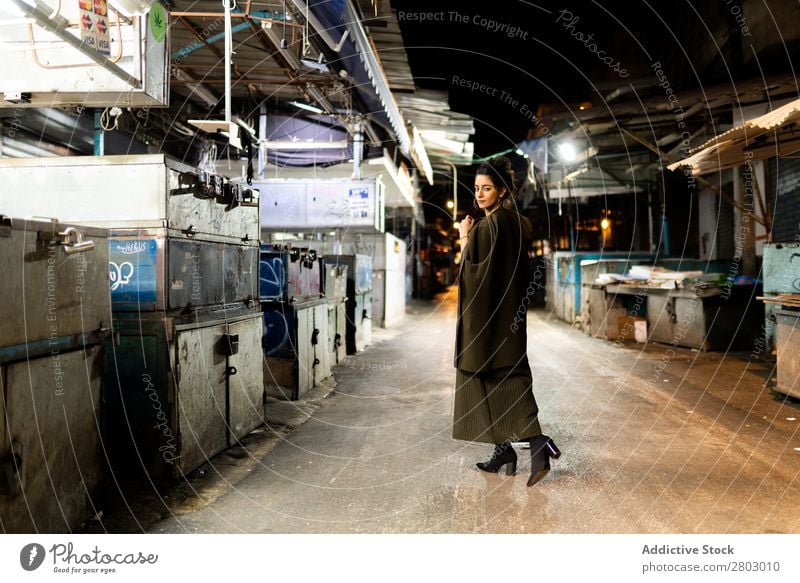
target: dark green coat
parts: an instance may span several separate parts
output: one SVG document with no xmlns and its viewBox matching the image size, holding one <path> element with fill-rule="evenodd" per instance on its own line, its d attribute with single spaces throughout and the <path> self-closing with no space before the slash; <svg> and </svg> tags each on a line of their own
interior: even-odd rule
<svg viewBox="0 0 800 583">
<path fill-rule="evenodd" d="M 454 364 L 456 368 L 471 372 L 482 372 L 517 365 L 526 355 L 527 346 L 525 311 L 531 298 L 526 296 L 530 279 L 530 261 L 528 253 L 532 242 L 532 227 L 530 221 L 513 210 L 501 207 L 485 218 L 477 222 L 470 234 L 468 244 L 462 254 L 458 283 L 458 313 Z"/>
</svg>

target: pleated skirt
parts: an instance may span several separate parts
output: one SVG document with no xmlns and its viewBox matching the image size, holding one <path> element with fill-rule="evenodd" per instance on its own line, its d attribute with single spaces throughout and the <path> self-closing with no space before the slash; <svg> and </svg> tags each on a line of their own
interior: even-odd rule
<svg viewBox="0 0 800 583">
<path fill-rule="evenodd" d="M 541 435 L 542 431 L 538 419 L 538 408 L 532 389 L 532 375 L 528 361 L 526 359 L 515 366 L 477 373 L 457 369 L 454 405 L 453 439 L 497 444 L 509 441 L 518 441 Z"/>
</svg>

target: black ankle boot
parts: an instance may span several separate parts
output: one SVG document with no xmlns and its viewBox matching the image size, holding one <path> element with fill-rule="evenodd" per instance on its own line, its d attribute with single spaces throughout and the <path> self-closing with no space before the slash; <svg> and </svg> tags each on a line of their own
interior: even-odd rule
<svg viewBox="0 0 800 583">
<path fill-rule="evenodd" d="M 517 456 L 510 442 L 503 444 L 496 444 L 493 454 L 489 461 L 476 463 L 476 466 L 480 469 L 488 472 L 497 473 L 502 466 L 506 464 L 506 475 L 514 475 L 516 471 L 517 461 Z"/>
<path fill-rule="evenodd" d="M 529 439 L 531 452 L 531 473 L 526 486 L 531 486 L 535 484 L 545 477 L 550 470 L 550 457 L 557 459 L 562 454 L 549 436 L 543 435 Z"/>
</svg>

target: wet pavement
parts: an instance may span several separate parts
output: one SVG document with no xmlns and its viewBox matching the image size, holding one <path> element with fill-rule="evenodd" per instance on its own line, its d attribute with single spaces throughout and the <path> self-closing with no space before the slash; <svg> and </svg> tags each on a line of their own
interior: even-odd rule
<svg viewBox="0 0 800 583">
<path fill-rule="evenodd" d="M 125 519 L 113 513 L 91 530 L 214 533 L 800 533 L 800 405 L 773 393 L 774 359 L 743 353 L 700 352 L 655 344 L 621 344 L 593 338 L 538 309 L 528 315 L 529 353 L 543 428 L 564 452 L 544 481 L 527 488 L 528 451 L 518 448 L 520 463 L 517 476 L 481 473 L 473 464 L 489 456 L 492 446 L 455 441 L 450 436 L 455 370 L 452 365 L 456 299 L 453 289 L 431 302 L 412 301 L 404 321 L 392 330 L 375 330 L 374 344 L 335 369 L 335 389 L 321 387 L 303 403 L 277 403 L 269 425 L 244 441 L 245 450 L 217 456 L 209 466 L 169 492 L 133 503 Z"/>
</svg>

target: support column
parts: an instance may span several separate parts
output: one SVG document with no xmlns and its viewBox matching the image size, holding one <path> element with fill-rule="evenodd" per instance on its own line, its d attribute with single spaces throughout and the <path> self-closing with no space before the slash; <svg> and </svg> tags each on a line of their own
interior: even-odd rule
<svg viewBox="0 0 800 583">
<path fill-rule="evenodd" d="M 754 277 L 758 275 L 755 248 L 755 223 L 753 216 L 755 211 L 754 200 L 754 184 L 755 176 L 753 170 L 752 161 L 748 158 L 743 165 L 736 167 L 734 183 L 734 200 L 742 206 L 734 208 L 734 268 L 738 268 L 739 273 Z"/>
</svg>

